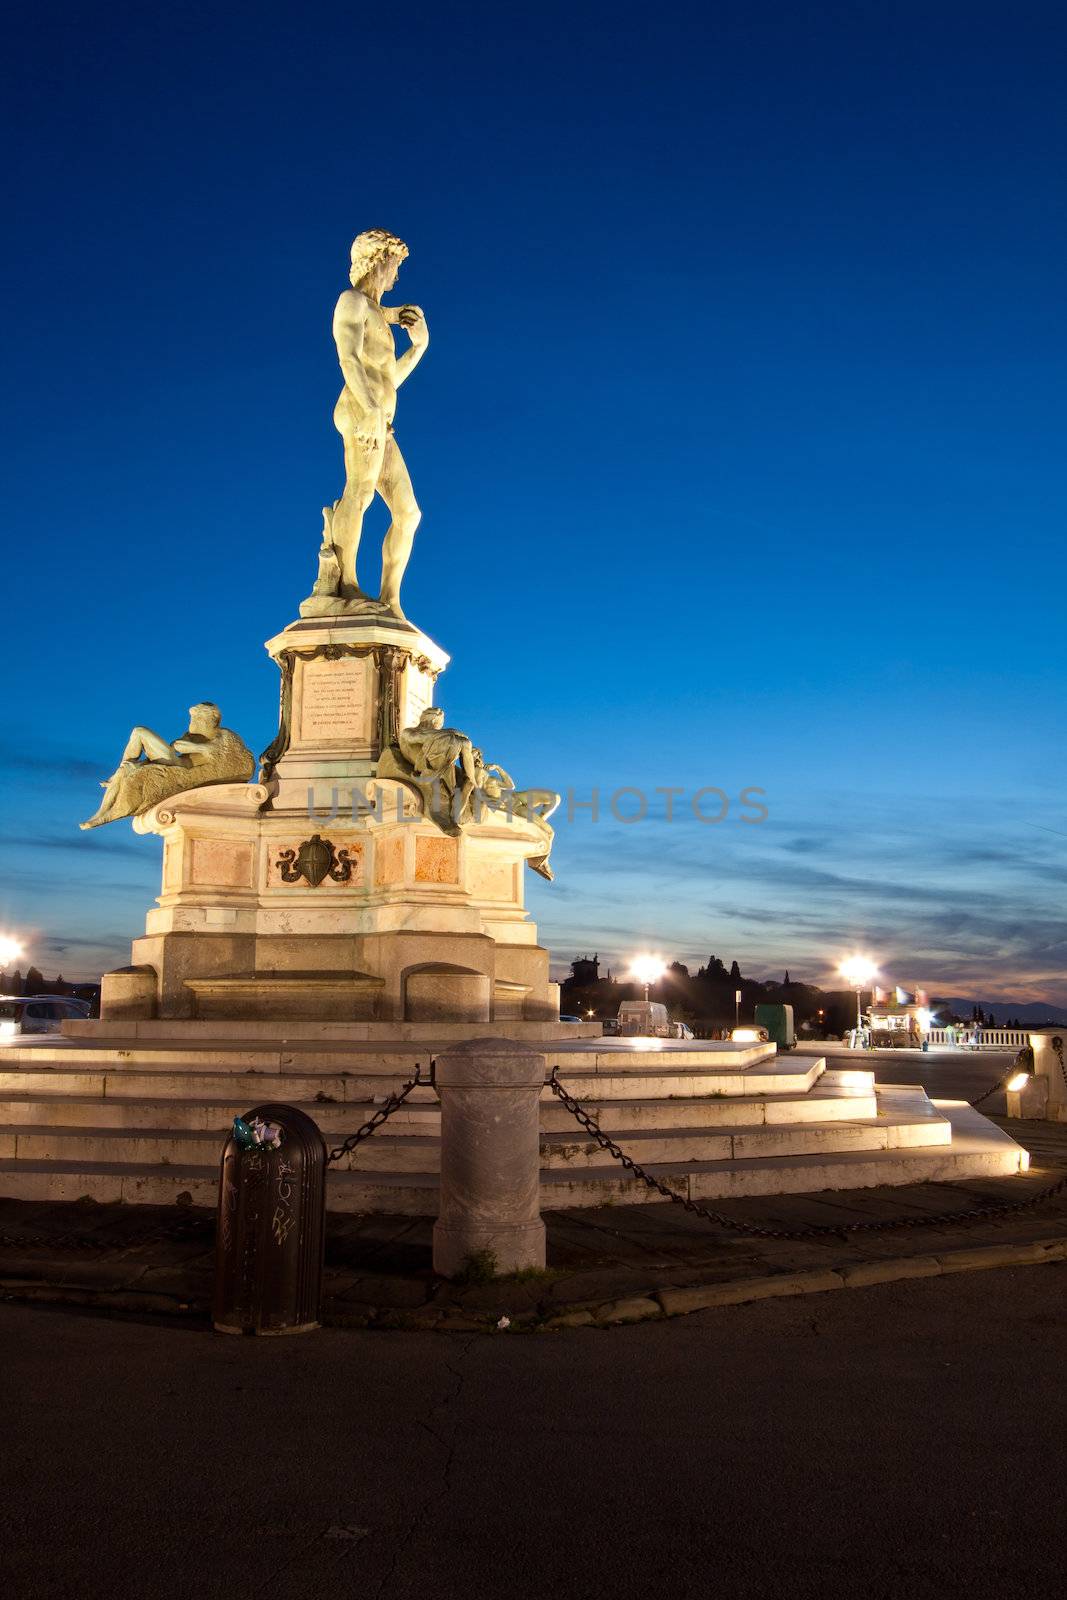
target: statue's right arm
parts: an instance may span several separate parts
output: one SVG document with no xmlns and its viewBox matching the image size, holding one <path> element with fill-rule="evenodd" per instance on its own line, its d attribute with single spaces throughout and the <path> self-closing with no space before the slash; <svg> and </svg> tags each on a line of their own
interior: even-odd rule
<svg viewBox="0 0 1067 1600">
<path fill-rule="evenodd" d="M 340 296 L 335 309 L 333 321 L 333 335 L 345 384 L 359 405 L 367 412 L 374 412 L 380 409 L 380 402 L 369 386 L 362 359 L 366 316 L 366 299 L 358 291 L 348 290 Z"/>
</svg>

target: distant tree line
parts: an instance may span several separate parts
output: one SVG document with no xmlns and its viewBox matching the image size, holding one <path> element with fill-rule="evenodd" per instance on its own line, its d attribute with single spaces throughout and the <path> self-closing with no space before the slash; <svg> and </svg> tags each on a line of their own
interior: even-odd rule
<svg viewBox="0 0 1067 1600">
<path fill-rule="evenodd" d="M 54 995 L 65 995 L 92 1001 L 99 992 L 99 983 L 77 983 L 65 981 L 61 974 L 52 979 L 45 978 L 37 967 L 30 965 L 24 976 L 18 968 L 13 973 L 0 972 L 0 994 L 15 996 L 30 997 L 43 994 Z"/>
<path fill-rule="evenodd" d="M 700 1037 L 734 1026 L 736 1012 L 742 1022 L 752 1022 L 756 1004 L 768 1003 L 789 1004 L 793 1009 L 795 1027 L 813 1037 L 844 1035 L 854 1024 L 856 1011 L 855 990 L 828 990 L 791 979 L 787 969 L 780 981 L 745 978 L 736 959 L 728 966 L 713 954 L 693 975 L 684 963 L 671 962 L 661 980 L 650 988 L 649 998 L 666 1004 L 673 1019 L 686 1021 Z M 644 987 L 633 979 L 616 979 L 609 971 L 601 977 L 598 956 L 577 958 L 571 965 L 571 974 L 561 987 L 561 1010 L 565 1013 L 605 1020 L 616 1016 L 621 1001 L 643 998 Z M 931 1001 L 939 1025 L 964 1021 L 945 1002 Z M 993 1016 L 974 1005 L 970 1020 L 989 1026 L 1020 1027 L 1020 1022 L 998 1024 Z M 742 996 L 739 1005 L 734 1004 L 738 990 Z"/>
</svg>

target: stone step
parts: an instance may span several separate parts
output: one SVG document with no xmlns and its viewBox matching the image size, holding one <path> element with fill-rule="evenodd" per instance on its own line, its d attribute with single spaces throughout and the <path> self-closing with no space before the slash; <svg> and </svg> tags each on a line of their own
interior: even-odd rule
<svg viewBox="0 0 1067 1600">
<path fill-rule="evenodd" d="M 826 1090 L 821 1081 L 808 1094 L 771 1097 L 701 1097 L 584 1102 L 606 1131 L 620 1134 L 631 1128 L 711 1127 L 720 1124 L 761 1126 L 765 1123 L 861 1119 L 877 1114 L 874 1093 L 854 1089 Z M 8 1093 L 0 1100 L 0 1126 L 75 1126 L 99 1128 L 173 1128 L 221 1132 L 258 1102 L 270 1097 L 258 1077 L 244 1095 L 238 1093 L 194 1100 L 182 1096 L 136 1099 L 99 1095 Z M 370 1117 L 386 1097 L 384 1084 L 371 1100 L 304 1099 L 287 1101 L 313 1118 L 325 1132 L 347 1134 Z M 419 1089 L 390 1117 L 390 1129 L 437 1133 L 441 1114 L 435 1093 Z M 541 1101 L 541 1127 L 547 1132 L 566 1132 L 578 1128 L 572 1116 L 551 1094 Z"/>
<path fill-rule="evenodd" d="M 710 1128 L 631 1129 L 624 1136 L 626 1152 L 642 1165 L 694 1163 L 936 1144 L 949 1141 L 949 1124 L 927 1103 L 927 1112 L 880 1113 L 871 1120 Z M 229 1126 L 203 1129 L 22 1124 L 0 1128 L 0 1158 L 17 1161 L 141 1165 L 155 1163 L 186 1167 L 218 1163 Z M 369 1171 L 437 1172 L 440 1164 L 440 1140 L 431 1132 L 400 1131 L 391 1119 L 387 1129 L 379 1131 L 341 1159 L 338 1168 Z M 543 1133 L 540 1152 L 544 1168 L 566 1170 L 613 1165 L 613 1157 L 575 1127 L 575 1133 Z M 323 1130 L 328 1143 L 338 1143 L 367 1119 L 350 1115 L 346 1120 L 333 1116 Z"/>
<path fill-rule="evenodd" d="M 961 1102 L 934 1102 L 952 1124 L 952 1144 L 786 1156 L 678 1164 L 656 1164 L 652 1170 L 667 1185 L 697 1201 L 748 1195 L 791 1194 L 1006 1175 L 1028 1169 L 1029 1155 L 1004 1132 Z M 217 1193 L 216 1166 L 0 1159 L 0 1196 L 34 1200 L 87 1198 L 148 1204 L 189 1203 L 214 1206 Z M 432 1173 L 363 1170 L 331 1171 L 326 1194 L 329 1209 L 342 1212 L 384 1212 L 433 1216 L 437 1206 L 437 1180 Z M 658 1195 L 618 1166 L 581 1172 L 548 1169 L 542 1172 L 542 1207 L 549 1208 L 662 1202 Z"/>
<path fill-rule="evenodd" d="M 835 1152 L 872 1151 L 947 1145 L 951 1138 L 950 1124 L 932 1110 L 927 1117 L 881 1115 L 869 1121 L 814 1123 L 753 1127 L 702 1129 L 631 1129 L 619 1141 L 628 1156 L 644 1167 L 743 1161 L 753 1159 L 777 1161 L 784 1156 L 818 1156 Z M 541 1138 L 542 1166 L 562 1172 L 618 1166 L 614 1157 L 589 1138 L 552 1133 Z"/>
<path fill-rule="evenodd" d="M 726 1098 L 806 1093 L 820 1077 L 820 1070 L 795 1072 L 777 1070 L 774 1066 L 757 1065 L 740 1072 L 708 1072 L 690 1067 L 670 1072 L 656 1067 L 631 1068 L 624 1073 L 587 1073 L 569 1068 L 558 1076 L 561 1085 L 583 1104 L 591 1100 L 632 1100 L 639 1091 L 641 1097 L 661 1099 L 716 1096 Z M 543 1098 L 551 1097 L 551 1090 L 546 1087 Z"/>
<path fill-rule="evenodd" d="M 297 1073 L 225 1073 L 162 1071 L 85 1072 L 55 1069 L 47 1072 L 0 1071 L 0 1110 L 10 1094 L 55 1097 L 94 1097 L 109 1100 L 147 1100 L 228 1101 L 248 1107 L 271 1099 L 295 1104 L 315 1100 L 319 1093 L 327 1097 L 327 1103 L 382 1098 L 400 1087 L 405 1080 L 403 1074 L 367 1072 L 357 1074 Z M 413 1091 L 411 1099 L 436 1102 L 435 1091 L 428 1084 Z"/>
<path fill-rule="evenodd" d="M 470 1038 L 504 1035 L 550 1049 L 576 1038 L 603 1039 L 602 1024 L 593 1020 L 573 1023 L 502 1018 L 492 1022 L 301 1021 L 214 1019 L 120 1021 L 116 1019 L 73 1019 L 64 1025 L 60 1038 L 72 1041 L 120 1048 L 160 1041 L 167 1045 L 179 1042 L 195 1048 L 218 1043 L 226 1045 L 265 1044 L 268 1048 L 283 1040 L 286 1044 L 306 1046 L 372 1044 L 379 1040 L 431 1041 L 440 1047 Z"/>
<path fill-rule="evenodd" d="M 13 1132 L 32 1127 L 45 1128 L 57 1125 L 105 1132 L 109 1130 L 181 1130 L 225 1135 L 235 1116 L 243 1115 L 266 1098 L 261 1094 L 257 1098 L 223 1098 L 196 1102 L 179 1099 L 128 1100 L 94 1097 L 7 1096 L 0 1101 L 0 1131 Z M 326 1134 L 346 1136 L 372 1117 L 386 1097 L 381 1095 L 372 1100 L 326 1103 L 313 1100 L 287 1102 L 311 1117 Z M 440 1108 L 435 1096 L 431 1103 L 406 1102 L 390 1117 L 389 1128 L 437 1135 L 440 1127 Z"/>
<path fill-rule="evenodd" d="M 632 1128 L 712 1127 L 721 1124 L 759 1126 L 772 1123 L 875 1117 L 877 1108 L 873 1087 L 825 1090 L 821 1081 L 807 1094 L 723 1097 L 712 1095 L 666 1098 L 648 1097 L 601 1101 L 594 1095 L 580 1101 L 605 1131 L 616 1135 Z M 553 1096 L 541 1098 L 541 1127 L 552 1132 L 580 1131 L 572 1114 Z"/>
<path fill-rule="evenodd" d="M 340 1071 L 410 1075 L 417 1061 L 427 1068 L 431 1059 L 456 1041 L 438 1038 L 417 1042 L 396 1037 L 378 1040 L 332 1040 L 319 1043 L 297 1039 L 240 1042 L 223 1038 L 207 1042 L 163 1037 L 134 1040 L 127 1044 L 53 1035 L 2 1047 L 2 1063 L 7 1067 L 40 1071 L 49 1066 L 81 1071 L 100 1070 L 162 1071 L 171 1068 L 202 1072 Z M 717 1041 L 606 1040 L 599 1038 L 556 1041 L 540 1046 L 549 1070 L 558 1064 L 561 1074 L 580 1070 L 585 1074 L 643 1072 L 650 1068 L 735 1074 L 776 1059 L 773 1045 L 738 1045 Z M 797 1081 L 823 1068 L 821 1057 L 777 1057 L 779 1071 Z"/>
<path fill-rule="evenodd" d="M 128 1048 L 104 1047 L 60 1042 L 31 1047 L 7 1047 L 0 1058 L 5 1066 L 37 1072 L 52 1067 L 66 1070 L 120 1072 L 163 1072 L 169 1070 L 223 1074 L 295 1072 L 341 1072 L 409 1076 L 418 1062 L 428 1072 L 431 1059 L 438 1051 L 425 1047 L 390 1047 L 365 1043 L 333 1048 L 310 1046 L 232 1048 L 225 1045 L 205 1048 L 151 1043 Z"/>
<path fill-rule="evenodd" d="M 136 1067 L 87 1068 L 68 1053 L 52 1065 L 11 1066 L 9 1051 L 0 1052 L 0 1105 L 10 1093 L 135 1099 L 246 1100 L 280 1099 L 287 1102 L 313 1100 L 320 1093 L 335 1101 L 372 1098 L 397 1090 L 414 1072 L 415 1060 L 403 1065 L 365 1058 L 357 1069 L 338 1072 L 308 1062 L 285 1070 L 214 1071 L 199 1065 L 182 1069 L 168 1065 L 155 1069 Z M 645 1068 L 629 1061 L 626 1073 L 582 1072 L 568 1068 L 560 1082 L 580 1100 L 618 1100 L 806 1094 L 823 1076 L 821 1060 L 810 1061 L 800 1072 L 782 1071 L 773 1059 L 738 1072 L 709 1072 L 688 1066 L 665 1074 L 654 1054 Z M 872 1072 L 855 1072 L 839 1085 L 842 1092 L 868 1092 L 873 1081 Z M 434 1098 L 429 1085 L 415 1094 Z M 553 1099 L 547 1084 L 542 1098 Z"/>
<path fill-rule="evenodd" d="M 1006 1175 L 1028 1170 L 1029 1154 L 1005 1133 L 963 1102 L 933 1102 L 951 1125 L 951 1143 L 854 1152 L 785 1155 L 769 1160 L 753 1157 L 692 1163 L 684 1166 L 654 1164 L 648 1170 L 675 1191 L 697 1201 L 754 1195 L 802 1193 Z M 616 1163 L 610 1170 L 583 1173 L 557 1170 L 542 1171 L 542 1208 L 643 1203 L 661 1198 Z"/>
</svg>

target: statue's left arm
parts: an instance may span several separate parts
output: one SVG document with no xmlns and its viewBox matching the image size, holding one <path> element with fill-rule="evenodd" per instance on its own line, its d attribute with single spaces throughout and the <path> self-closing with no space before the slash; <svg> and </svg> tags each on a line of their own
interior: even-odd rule
<svg viewBox="0 0 1067 1600">
<path fill-rule="evenodd" d="M 406 330 L 411 340 L 410 347 L 396 360 L 395 375 L 395 384 L 397 388 L 404 382 L 424 355 L 429 343 L 429 336 L 425 316 L 421 308 L 414 306 L 404 306 L 397 309 L 395 321 Z"/>
</svg>

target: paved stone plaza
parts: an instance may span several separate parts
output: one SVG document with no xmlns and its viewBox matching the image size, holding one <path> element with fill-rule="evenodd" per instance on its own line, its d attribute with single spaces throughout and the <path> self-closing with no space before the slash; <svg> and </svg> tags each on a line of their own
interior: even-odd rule
<svg viewBox="0 0 1067 1600">
<path fill-rule="evenodd" d="M 337 1592 L 384 1600 L 536 1600 L 554 1594 L 609 1600 L 701 1600 L 709 1594 L 990 1600 L 1056 1592 L 1063 1555 L 1056 1516 L 1035 1514 L 1038 1485 L 1059 1483 L 1067 1329 L 1063 1265 L 881 1286 L 864 1291 L 729 1308 L 605 1333 L 577 1330 L 539 1337 L 324 1332 L 304 1340 L 230 1340 L 156 1325 L 21 1307 L 0 1307 L 0 1364 L 5 1374 L 5 1446 L 0 1461 L 6 1528 L 0 1567 L 22 1600 L 261 1596 L 306 1600 Z M 64 1471 L 43 1471 L 62 1439 Z"/>
</svg>

